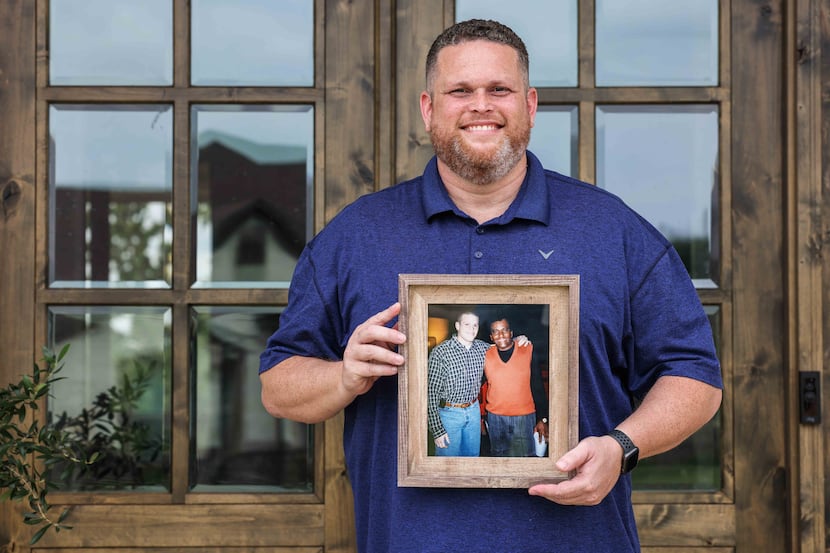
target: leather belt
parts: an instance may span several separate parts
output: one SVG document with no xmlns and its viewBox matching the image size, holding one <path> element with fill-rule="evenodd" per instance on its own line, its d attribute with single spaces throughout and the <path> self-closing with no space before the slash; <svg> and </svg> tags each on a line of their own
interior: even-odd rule
<svg viewBox="0 0 830 553">
<path fill-rule="evenodd" d="M 475 403 L 475 400 L 471 402 L 461 403 L 457 403 L 444 402 L 443 405 L 445 407 L 461 408 L 465 408 L 469 407 Z"/>
</svg>

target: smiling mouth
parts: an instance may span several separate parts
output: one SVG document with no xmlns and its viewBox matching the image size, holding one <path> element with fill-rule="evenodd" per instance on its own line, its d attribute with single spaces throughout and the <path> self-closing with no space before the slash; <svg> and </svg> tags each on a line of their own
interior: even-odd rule
<svg viewBox="0 0 830 553">
<path fill-rule="evenodd" d="M 479 132 L 492 131 L 500 129 L 501 127 L 500 125 L 492 124 L 476 124 L 474 125 L 469 125 L 463 128 L 464 130 L 474 132 Z"/>
</svg>

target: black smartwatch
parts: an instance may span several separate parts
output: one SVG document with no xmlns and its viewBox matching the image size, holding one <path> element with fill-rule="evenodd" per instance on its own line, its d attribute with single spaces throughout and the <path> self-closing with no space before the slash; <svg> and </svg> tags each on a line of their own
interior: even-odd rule
<svg viewBox="0 0 830 553">
<path fill-rule="evenodd" d="M 639 454 L 639 449 L 625 433 L 617 429 L 615 429 L 607 434 L 619 443 L 623 450 L 621 465 L 621 474 L 625 474 L 628 473 L 635 468 L 638 462 Z"/>
</svg>

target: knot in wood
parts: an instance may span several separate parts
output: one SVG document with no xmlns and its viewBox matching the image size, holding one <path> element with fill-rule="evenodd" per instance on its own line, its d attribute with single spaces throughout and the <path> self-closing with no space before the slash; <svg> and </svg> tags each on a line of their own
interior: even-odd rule
<svg viewBox="0 0 830 553">
<path fill-rule="evenodd" d="M 20 198 L 21 192 L 21 188 L 17 181 L 12 179 L 6 183 L 2 190 L 2 207 L 4 216 L 8 217 L 14 210 Z"/>
</svg>

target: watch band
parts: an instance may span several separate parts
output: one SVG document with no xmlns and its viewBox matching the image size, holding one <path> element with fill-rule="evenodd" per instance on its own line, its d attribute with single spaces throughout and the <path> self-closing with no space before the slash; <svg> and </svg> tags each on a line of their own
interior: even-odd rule
<svg viewBox="0 0 830 553">
<path fill-rule="evenodd" d="M 629 472 L 635 468 L 637 464 L 639 455 L 639 449 L 625 433 L 617 429 L 615 429 L 607 434 L 619 443 L 623 450 L 623 453 L 621 463 L 621 473 L 624 474 Z"/>
</svg>

